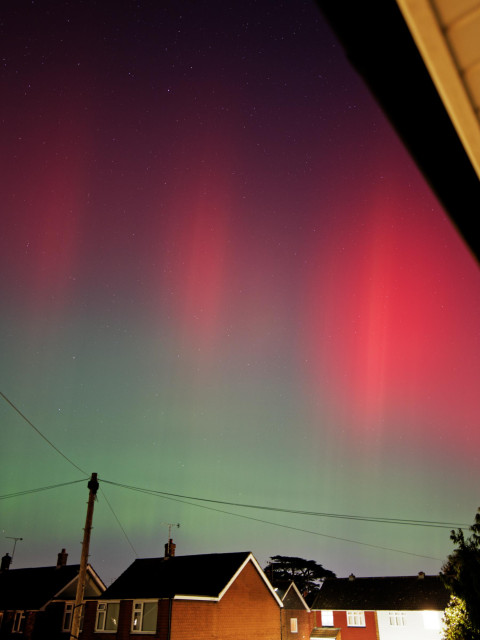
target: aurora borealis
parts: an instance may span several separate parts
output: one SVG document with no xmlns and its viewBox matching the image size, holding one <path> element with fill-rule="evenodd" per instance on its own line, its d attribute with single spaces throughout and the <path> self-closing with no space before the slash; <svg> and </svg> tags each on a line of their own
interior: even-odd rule
<svg viewBox="0 0 480 640">
<path fill-rule="evenodd" d="M 179 554 L 251 550 L 262 565 L 273 554 L 313 558 L 339 575 L 436 574 L 451 548 L 448 528 L 430 528 L 260 511 L 216 504 L 192 506 L 191 500 L 162 498 L 106 484 L 102 480 L 179 495 L 305 511 L 469 524 L 480 502 L 477 488 L 480 436 L 480 271 L 378 106 L 350 65 L 313 2 L 302 0 L 244 2 L 138 1 L 128 3 L 6 0 L 2 8 L 2 126 L 1 333 L 1 391 L 66 456 L 88 474 L 98 472 L 101 490 L 95 510 L 90 562 L 108 584 L 136 557 L 162 555 L 170 523 Z M 78 562 L 87 495 L 86 482 L 1 500 L 2 536 L 24 538 L 16 547 L 14 567 L 53 564 L 62 546 Z M 82 479 L 82 475 L 0 398 L 2 441 L 0 475 L 4 495 Z M 4 539 L 2 555 L 11 549 L 11 540 Z M 241 513 L 254 520 L 218 512 Z"/>
</svg>

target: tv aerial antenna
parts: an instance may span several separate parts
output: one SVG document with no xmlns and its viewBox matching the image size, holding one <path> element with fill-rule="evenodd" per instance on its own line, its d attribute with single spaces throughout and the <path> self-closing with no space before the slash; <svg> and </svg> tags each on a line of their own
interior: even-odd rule
<svg viewBox="0 0 480 640">
<path fill-rule="evenodd" d="M 7 540 L 8 539 L 14 540 L 13 551 L 12 550 L 11 562 L 13 562 L 13 558 L 15 553 L 16 545 L 18 541 L 23 541 L 23 537 L 19 537 L 5 536 Z"/>
<path fill-rule="evenodd" d="M 170 541 L 171 537 L 171 531 L 172 527 L 175 527 L 180 528 L 180 523 L 167 523 L 163 522 L 160 524 L 167 526 L 168 526 L 168 538 Z"/>
</svg>

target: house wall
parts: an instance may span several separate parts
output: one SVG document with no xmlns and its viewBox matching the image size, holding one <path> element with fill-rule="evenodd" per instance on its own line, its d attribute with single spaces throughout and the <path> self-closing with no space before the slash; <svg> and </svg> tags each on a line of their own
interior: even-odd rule
<svg viewBox="0 0 480 640">
<path fill-rule="evenodd" d="M 334 611 L 333 616 L 334 627 L 341 629 L 341 634 L 342 640 L 378 640 L 377 627 L 375 612 L 371 611 L 365 611 L 365 627 L 351 627 L 347 625 L 347 616 L 346 611 Z M 321 627 L 321 611 L 316 611 L 317 616 L 318 626 Z"/>
<path fill-rule="evenodd" d="M 311 632 L 314 626 L 314 621 L 313 612 L 298 609 L 284 609 L 281 611 L 282 629 L 281 640 L 309 640 Z M 291 631 L 290 618 L 296 618 L 298 630 L 296 633 Z"/>
<path fill-rule="evenodd" d="M 3 611 L 2 624 L 0 630 L 0 639 L 5 640 L 12 638 L 15 639 L 21 638 L 23 640 L 32 640 L 36 619 L 38 612 L 36 611 L 25 611 L 25 620 L 23 628 L 23 633 L 14 633 L 12 630 L 14 619 L 15 611 Z"/>
<path fill-rule="evenodd" d="M 95 633 L 94 629 L 95 625 L 97 601 L 88 601 L 85 613 L 84 628 L 79 640 L 168 640 L 235 640 L 281 640 L 280 606 L 253 565 L 249 562 L 219 602 L 196 600 L 159 600 L 156 634 L 131 633 L 131 624 L 133 600 L 121 600 L 117 633 Z M 171 625 L 169 637 L 169 609 L 171 605 Z M 297 640 L 302 639 L 296 634 Z M 303 640 L 308 640 L 308 635 Z"/>
<path fill-rule="evenodd" d="M 378 611 L 377 615 L 379 634 L 380 640 L 441 640 L 442 636 L 442 623 L 443 611 L 429 611 L 426 617 L 422 611 L 407 611 L 405 618 L 406 626 L 394 626 L 390 625 L 390 617 L 388 611 Z"/>
<path fill-rule="evenodd" d="M 280 640 L 281 626 L 279 605 L 251 562 L 249 562 L 219 602 L 192 601 L 173 600 L 172 617 L 171 640 L 241 640 Z"/>
<path fill-rule="evenodd" d="M 62 632 L 62 627 L 65 604 L 64 602 L 51 602 L 44 611 L 37 612 L 35 623 L 31 636 L 32 640 L 44 640 L 46 637 L 49 640 L 67 640 L 70 634 Z"/>
</svg>

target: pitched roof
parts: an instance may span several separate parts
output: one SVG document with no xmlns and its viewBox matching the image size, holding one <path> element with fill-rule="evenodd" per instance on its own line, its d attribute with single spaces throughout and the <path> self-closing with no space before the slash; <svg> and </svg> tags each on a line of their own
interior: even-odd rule
<svg viewBox="0 0 480 640">
<path fill-rule="evenodd" d="M 442 610 L 447 606 L 450 596 L 440 577 L 441 576 L 406 576 L 326 579 L 311 608 L 316 609 L 343 610 L 349 609 L 370 610 L 420 610 L 429 609 Z"/>
<path fill-rule="evenodd" d="M 184 596 L 189 596 L 199 598 L 219 598 L 230 582 L 247 561 L 251 560 L 258 569 L 261 576 L 276 599 L 276 595 L 261 571 L 250 552 L 238 552 L 234 553 L 209 554 L 140 559 L 135 560 L 127 569 L 102 595 L 102 599 L 135 598 L 170 598 Z"/>
<path fill-rule="evenodd" d="M 295 583 L 292 581 L 289 586 L 287 590 L 280 596 L 284 606 L 287 609 L 293 609 L 297 610 L 302 609 L 309 611 L 309 608 L 303 597 L 300 593 Z"/>
<path fill-rule="evenodd" d="M 26 610 L 36 610 L 40 609 L 51 600 L 72 581 L 77 577 L 79 570 L 79 565 L 56 567 L 57 566 L 17 569 L 10 569 L 0 572 L 0 609 L 5 610 L 21 609 Z"/>
</svg>

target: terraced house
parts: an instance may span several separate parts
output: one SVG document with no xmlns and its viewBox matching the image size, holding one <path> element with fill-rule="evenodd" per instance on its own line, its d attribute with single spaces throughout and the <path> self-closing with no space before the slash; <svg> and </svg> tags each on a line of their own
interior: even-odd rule
<svg viewBox="0 0 480 640">
<path fill-rule="evenodd" d="M 422 571 L 416 576 L 371 577 L 357 578 L 352 575 L 348 578 L 326 579 L 312 606 L 315 616 L 315 628 L 312 634 L 313 638 L 317 637 L 346 640 L 440 640 L 442 636 L 442 621 L 444 610 L 448 603 L 449 595 L 439 575 L 427 576 Z"/>
</svg>

